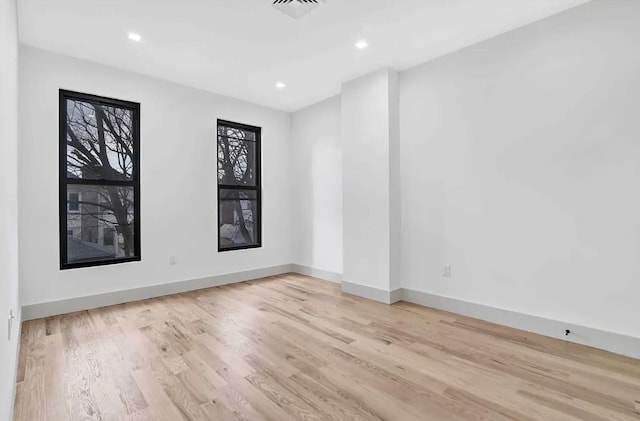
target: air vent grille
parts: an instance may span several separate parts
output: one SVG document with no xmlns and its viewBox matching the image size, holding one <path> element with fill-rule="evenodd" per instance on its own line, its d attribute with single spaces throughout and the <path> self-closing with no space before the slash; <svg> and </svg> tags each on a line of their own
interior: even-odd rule
<svg viewBox="0 0 640 421">
<path fill-rule="evenodd" d="M 284 13 L 293 18 L 298 19 L 304 16 L 310 12 L 319 5 L 321 1 L 323 2 L 326 0 L 273 0 L 273 6 Z"/>
</svg>

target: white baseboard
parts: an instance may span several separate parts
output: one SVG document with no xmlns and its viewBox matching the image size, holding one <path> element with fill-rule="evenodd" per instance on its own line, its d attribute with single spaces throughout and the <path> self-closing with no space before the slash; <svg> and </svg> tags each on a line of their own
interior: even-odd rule
<svg viewBox="0 0 640 421">
<path fill-rule="evenodd" d="M 155 285 L 94 295 L 42 303 L 24 305 L 21 310 L 24 321 L 96 308 L 141 300 L 190 291 L 257 279 L 292 272 L 292 264 L 283 265 L 246 271 L 220 275 L 197 279 Z"/>
<path fill-rule="evenodd" d="M 291 270 L 296 273 L 313 277 L 327 281 L 335 283 L 342 283 L 342 274 L 334 272 L 318 269 L 298 264 L 291 264 Z"/>
<path fill-rule="evenodd" d="M 640 358 L 640 338 L 560 321 L 498 308 L 451 298 L 403 288 L 401 292 L 401 300 L 482 320 L 542 335 L 605 350 L 635 358 Z M 571 332 L 568 336 L 564 334 L 567 329 Z"/>
<path fill-rule="evenodd" d="M 535 333 L 601 349 L 640 359 L 640 338 L 526 314 L 404 288 L 388 291 L 342 280 L 342 274 L 322 270 L 297 264 L 289 264 L 204 278 L 157 285 L 51 302 L 32 304 L 22 306 L 20 325 L 23 321 L 134 301 L 218 286 L 293 272 L 341 284 L 343 292 L 387 304 L 391 304 L 401 300 Z M 565 329 L 571 330 L 570 336 L 565 336 Z"/>
<path fill-rule="evenodd" d="M 19 361 L 21 339 L 22 321 L 22 312 L 20 308 L 14 320 L 14 323 L 17 323 L 16 336 L 16 347 L 14 357 L 15 360 L 14 369 L 11 377 L 12 381 L 10 389 L 11 390 L 9 412 L 9 416 L 8 420 L 13 420 L 15 403 L 16 387 L 17 374 Z"/>
<path fill-rule="evenodd" d="M 372 300 L 387 304 L 392 304 L 400 300 L 401 300 L 401 289 L 398 289 L 390 291 L 376 288 L 355 283 L 349 282 L 342 280 L 342 291 L 349 294 L 355 295 Z"/>
</svg>

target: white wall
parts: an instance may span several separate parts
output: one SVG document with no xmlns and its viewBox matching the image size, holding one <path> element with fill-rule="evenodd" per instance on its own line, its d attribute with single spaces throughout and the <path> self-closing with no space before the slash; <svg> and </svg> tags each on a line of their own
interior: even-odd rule
<svg viewBox="0 0 640 421">
<path fill-rule="evenodd" d="M 290 211 L 289 172 L 290 114 L 103 66 L 28 47 L 20 47 L 20 124 L 19 173 L 21 301 L 23 305 L 51 301 L 291 263 L 290 248 Z M 63 271 L 59 270 L 58 190 L 58 92 L 60 88 L 132 101 L 141 102 L 141 214 L 142 262 Z M 216 121 L 217 117 L 263 127 L 263 247 L 259 249 L 217 253 L 216 180 Z M 177 256 L 177 265 L 169 266 L 169 255 Z"/>
<path fill-rule="evenodd" d="M 343 152 L 343 219 L 344 281 L 389 292 L 391 285 L 390 279 L 392 269 L 390 244 L 391 226 L 391 215 L 390 200 L 391 196 L 390 151 L 392 144 L 398 138 L 391 135 L 392 126 L 391 113 L 392 98 L 397 94 L 397 73 L 389 69 L 384 69 L 346 83 L 342 86 L 341 103 L 341 133 Z"/>
<path fill-rule="evenodd" d="M 227 98 L 26 47 L 21 50 L 20 237 L 23 305 L 294 262 L 330 272 L 344 272 L 346 281 L 363 281 L 376 289 L 402 287 L 639 337 L 638 327 L 640 200 L 635 193 L 640 182 L 640 151 L 638 118 L 640 91 L 640 56 L 635 44 L 640 37 L 640 2 L 628 0 L 595 1 L 399 74 L 400 114 L 394 116 L 393 82 L 384 71 L 345 85 L 343 94 L 290 115 Z M 58 270 L 57 185 L 57 91 L 59 87 L 142 102 L 142 222 L 143 262 L 68 271 Z M 215 118 L 235 120 L 264 127 L 264 249 L 221 254 L 216 252 L 215 199 Z M 400 146 L 393 150 L 393 126 L 400 122 Z M 452 264 L 452 278 L 442 278 L 443 264 Z M 168 266 L 168 255 L 178 256 L 178 266 Z M 342 247 L 341 235 L 358 241 Z M 393 236 L 399 226 L 402 234 L 399 244 Z M 393 262 L 399 255 L 402 265 L 394 270 Z M 375 104 L 363 111 L 361 104 Z"/>
<path fill-rule="evenodd" d="M 402 252 L 401 177 L 401 150 L 399 127 L 399 72 L 392 71 L 389 78 L 388 103 L 388 111 L 389 161 L 388 165 L 389 177 L 389 257 L 390 272 L 389 277 L 389 292 L 401 288 L 402 284 L 402 262 L 401 258 Z"/>
<path fill-rule="evenodd" d="M 640 194 L 640 48 L 640 2 L 633 0 L 598 0 L 402 73 L 400 79 L 403 250 L 403 287 L 640 337 Z M 442 278 L 442 267 L 452 263 L 452 279 Z"/>
<path fill-rule="evenodd" d="M 342 274 L 343 269 L 342 250 L 342 156 L 340 134 L 341 108 L 339 97 L 334 97 L 294 113 L 291 118 L 292 156 L 292 191 L 294 214 L 293 224 L 296 228 L 292 235 L 293 253 L 293 263 L 316 269 Z"/>
<path fill-rule="evenodd" d="M 17 113 L 18 91 L 18 50 L 16 0 L 0 0 L 0 152 L 0 359 L 0 420 L 9 420 L 13 405 L 13 401 L 19 321 L 15 320 L 11 329 L 11 340 L 8 340 L 7 325 L 6 321 L 10 310 L 18 313 L 18 231 L 17 227 L 18 209 L 17 181 L 18 169 L 18 117 Z"/>
</svg>

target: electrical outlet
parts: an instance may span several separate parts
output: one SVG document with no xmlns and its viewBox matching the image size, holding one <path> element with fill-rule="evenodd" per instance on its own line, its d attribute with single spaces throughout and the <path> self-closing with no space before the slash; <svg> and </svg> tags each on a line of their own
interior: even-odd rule
<svg viewBox="0 0 640 421">
<path fill-rule="evenodd" d="M 446 277 L 451 277 L 451 266 L 450 264 L 446 264 L 443 269 L 443 276 Z"/>
<path fill-rule="evenodd" d="M 12 328 L 13 321 L 15 317 L 12 310 L 9 311 L 8 320 L 8 339 L 10 342 L 11 338 Z"/>
<path fill-rule="evenodd" d="M 176 265 L 177 263 L 177 261 L 176 256 L 170 256 L 169 259 L 169 264 L 172 265 Z"/>
</svg>

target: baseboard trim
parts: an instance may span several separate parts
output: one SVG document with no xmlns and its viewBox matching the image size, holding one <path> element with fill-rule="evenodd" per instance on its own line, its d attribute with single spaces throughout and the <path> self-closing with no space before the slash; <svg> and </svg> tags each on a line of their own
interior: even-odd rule
<svg viewBox="0 0 640 421">
<path fill-rule="evenodd" d="M 402 293 L 402 288 L 400 288 L 390 291 L 390 303 L 388 304 L 392 304 L 402 300 L 402 296 L 403 292 Z"/>
<path fill-rule="evenodd" d="M 605 350 L 634 358 L 640 358 L 640 338 L 628 336 L 623 334 L 601 330 L 589 327 L 517 312 L 452 298 L 403 288 L 400 295 L 403 301 L 450 312 L 526 331 L 575 343 Z M 565 329 L 572 331 L 569 335 L 565 336 Z"/>
<path fill-rule="evenodd" d="M 401 289 L 398 289 L 390 291 L 376 288 L 355 283 L 349 282 L 343 280 L 341 284 L 343 292 L 387 304 L 392 304 L 400 300 L 402 295 Z"/>
<path fill-rule="evenodd" d="M 303 275 L 309 276 L 331 282 L 336 283 L 342 283 L 342 274 L 306 266 L 298 264 L 291 264 L 291 270 L 296 273 Z"/>
<path fill-rule="evenodd" d="M 293 272 L 341 284 L 343 292 L 387 304 L 403 301 L 450 312 L 522 330 L 605 350 L 635 358 L 640 358 L 640 338 L 527 314 L 414 290 L 403 288 L 388 291 L 342 280 L 341 274 L 296 264 L 282 265 L 197 279 L 169 283 L 50 302 L 24 305 L 17 318 L 21 330 L 22 322 L 35 319 L 174 294 L 246 281 Z M 564 335 L 566 328 L 572 332 L 568 337 Z M 18 336 L 18 353 L 20 340 Z"/>
<path fill-rule="evenodd" d="M 117 291 L 50 302 L 24 305 L 22 309 L 22 316 L 24 321 L 97 308 L 158 297 L 168 295 L 219 286 L 293 272 L 291 264 L 276 266 L 195 279 Z"/>
<path fill-rule="evenodd" d="M 23 310 L 19 309 L 15 319 L 15 323 L 17 323 L 16 344 L 15 355 L 14 353 L 15 363 L 13 369 L 13 374 L 11 377 L 12 381 L 11 386 L 11 391 L 9 411 L 9 416 L 8 420 L 13 420 L 14 414 L 15 405 L 16 385 L 19 361 L 22 329 L 22 311 Z"/>
</svg>

